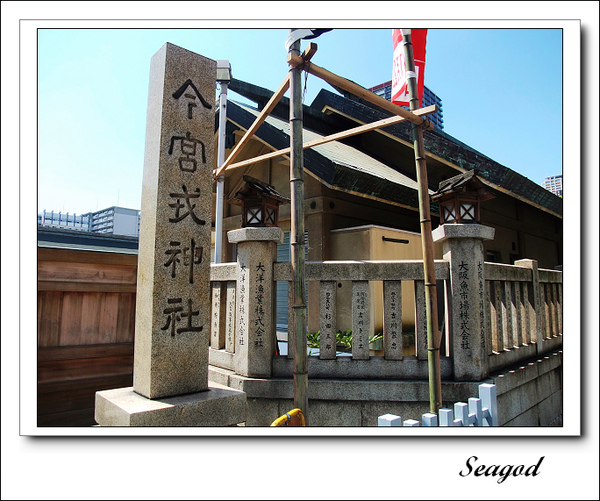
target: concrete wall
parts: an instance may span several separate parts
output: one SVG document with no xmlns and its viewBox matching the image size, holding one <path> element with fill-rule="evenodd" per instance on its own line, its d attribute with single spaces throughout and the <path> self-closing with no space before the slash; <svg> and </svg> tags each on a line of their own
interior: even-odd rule
<svg viewBox="0 0 600 501">
<path fill-rule="evenodd" d="M 497 385 L 498 395 L 499 421 L 500 426 L 562 426 L 563 417 L 562 378 L 562 352 L 559 351 L 518 366 L 494 376 L 492 381 Z"/>
<path fill-rule="evenodd" d="M 405 419 L 420 419 L 423 413 L 429 412 L 429 398 L 428 381 L 362 380 L 337 380 L 311 379 L 309 374 L 308 404 L 309 426 L 377 426 L 377 416 L 389 413 L 398 415 Z M 497 384 L 499 426 L 562 426 L 562 352 L 558 351 L 494 375 L 482 383 Z M 273 421 L 293 408 L 293 380 L 283 378 L 261 379 L 245 378 L 225 369 L 210 366 L 209 371 L 210 380 L 247 393 L 247 417 L 246 426 L 269 426 Z M 478 382 L 442 382 L 442 407 L 452 408 L 455 402 L 468 402 L 468 398 L 478 396 Z"/>
</svg>

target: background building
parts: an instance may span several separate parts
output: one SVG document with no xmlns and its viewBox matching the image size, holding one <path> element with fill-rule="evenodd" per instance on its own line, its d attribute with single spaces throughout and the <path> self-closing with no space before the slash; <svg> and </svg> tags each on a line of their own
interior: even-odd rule
<svg viewBox="0 0 600 501">
<path fill-rule="evenodd" d="M 38 226 L 48 227 L 52 227 L 68 229 L 84 231 L 90 231 L 90 222 L 89 213 L 87 214 L 81 215 L 58 212 L 44 210 L 38 214 Z"/>
<path fill-rule="evenodd" d="M 90 214 L 90 231 L 98 233 L 110 233 L 120 235 L 139 236 L 140 210 L 131 209 L 113 206 Z"/>
<path fill-rule="evenodd" d="M 389 260 L 422 260 L 416 173 L 411 124 L 405 122 L 388 127 L 383 131 L 373 131 L 304 150 L 303 161 L 305 172 L 304 197 L 305 201 L 306 261 Z M 495 197 L 481 205 L 481 224 L 495 228 L 495 239 L 484 243 L 485 261 L 510 264 L 520 259 L 536 259 L 541 268 L 553 268 L 562 264 L 562 200 L 539 185 L 484 155 L 436 127 L 423 133 L 430 193 L 435 193 L 441 182 L 472 169 Z M 389 113 L 350 95 L 340 95 L 323 88 L 311 104 L 303 106 L 303 140 L 309 141 L 388 117 Z M 226 157 L 253 123 L 273 94 L 270 90 L 233 78 L 229 86 L 230 90 L 255 103 L 256 107 L 227 100 Z M 272 185 L 283 197 L 290 198 L 289 159 L 283 155 L 225 170 L 224 198 L 229 201 L 245 185 L 244 174 Z M 283 97 L 239 155 L 239 162 L 290 146 L 289 99 Z M 222 263 L 235 261 L 236 245 L 227 243 L 227 231 L 241 228 L 241 207 L 226 203 L 223 210 Z M 339 280 L 337 290 L 338 330 L 351 329 L 352 314 L 346 309 L 352 284 Z M 278 246 L 278 262 L 288 261 L 290 256 L 291 204 L 285 204 L 279 207 L 279 225 L 284 233 L 284 243 Z M 319 285 L 308 280 L 307 320 L 310 333 L 319 330 Z M 288 283 L 280 283 L 277 289 L 277 327 L 287 325 Z M 409 283 L 403 296 L 403 311 L 415 311 Z M 375 308 L 372 313 L 373 332 L 379 332 L 382 324 L 382 313 Z M 406 333 L 414 330 L 414 316 L 407 315 L 402 322 Z M 431 204 L 432 228 L 439 224 L 438 205 Z M 381 297 L 380 284 L 373 284 L 372 297 Z M 442 259 L 442 247 L 434 245 L 434 258 Z"/>
<path fill-rule="evenodd" d="M 113 206 L 99 211 L 87 213 L 80 215 L 50 211 L 45 210 L 38 214 L 38 226 L 53 227 L 98 233 L 106 233 L 118 235 L 133 236 L 139 236 L 140 212 L 139 210 Z"/>
<path fill-rule="evenodd" d="M 548 177 L 544 180 L 543 187 L 557 196 L 562 197 L 563 192 L 562 185 L 562 175 L 552 176 Z"/>
<path fill-rule="evenodd" d="M 443 117 L 442 100 L 426 86 L 424 86 L 423 95 L 423 101 L 422 106 L 424 107 L 432 105 L 438 105 L 439 111 L 434 114 L 430 114 L 427 118 L 439 129 L 444 129 L 443 121 L 444 123 Z M 370 91 L 391 102 L 392 81 L 388 81 L 368 89 Z M 404 106 L 407 110 L 408 107 Z"/>
</svg>

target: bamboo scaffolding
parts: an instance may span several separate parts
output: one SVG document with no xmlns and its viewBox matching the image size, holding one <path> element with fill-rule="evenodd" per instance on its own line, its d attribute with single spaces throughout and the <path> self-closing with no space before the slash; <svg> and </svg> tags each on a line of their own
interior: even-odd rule
<svg viewBox="0 0 600 501">
<path fill-rule="evenodd" d="M 289 78 L 290 84 L 290 107 L 289 111 L 291 156 L 290 161 L 291 224 L 290 241 L 290 259 L 292 270 L 292 291 L 293 341 L 293 371 L 294 407 L 299 408 L 304 415 L 306 425 L 309 425 L 308 402 L 308 366 L 307 343 L 307 319 L 304 262 L 305 262 L 304 201 L 303 138 L 302 98 L 301 77 L 302 70 L 298 68 L 290 68 Z M 300 54 L 300 40 L 296 40 L 290 48 L 288 55 Z"/>
<path fill-rule="evenodd" d="M 415 125 L 419 125 L 428 130 L 432 130 L 434 127 L 432 123 L 414 113 L 414 109 L 410 111 L 394 104 L 366 89 L 309 61 L 304 60 L 302 56 L 289 53 L 288 56 L 288 63 L 293 67 L 300 67 L 307 72 L 322 79 L 334 87 L 338 87 L 386 110 L 395 115 L 401 116 Z"/>
<path fill-rule="evenodd" d="M 349 137 L 407 121 L 406 117 L 394 116 L 350 129 L 334 134 L 303 143 L 303 149 L 308 149 L 317 146 Z M 287 155 L 291 152 L 291 148 L 289 147 L 261 155 L 253 158 L 238 162 L 229 164 L 226 168 L 229 170 L 254 164 L 261 161 L 266 160 L 280 156 Z M 427 107 L 414 111 L 415 116 L 419 116 L 434 113 L 439 110 L 435 104 Z"/>
<path fill-rule="evenodd" d="M 289 75 L 286 75 L 284 80 L 260 113 L 251 126 L 240 140 L 225 162 L 214 172 L 214 180 L 216 180 L 225 169 L 229 166 L 242 150 L 243 148 L 252 137 L 267 117 L 273 110 L 290 86 L 290 82 Z"/>
<path fill-rule="evenodd" d="M 428 356 L 428 367 L 430 402 L 430 411 L 437 415 L 442 404 L 441 389 L 440 351 L 440 340 L 437 310 L 437 299 L 430 206 L 427 175 L 427 169 L 423 137 L 423 128 L 413 121 L 413 137 L 417 178 L 421 236 L 425 279 Z M 403 45 L 406 67 L 410 109 L 415 110 L 419 105 L 416 76 L 410 31 L 403 31 Z"/>
<path fill-rule="evenodd" d="M 306 316 L 304 266 L 304 207 L 303 150 L 311 147 L 409 120 L 413 125 L 413 137 L 417 175 L 426 296 L 429 382 L 431 412 L 438 413 L 441 404 L 440 339 L 438 325 L 436 287 L 426 162 L 423 141 L 423 130 L 432 130 L 434 125 L 421 116 L 438 111 L 436 106 L 419 109 L 415 77 L 409 78 L 410 111 L 394 104 L 358 85 L 310 62 L 317 49 L 316 44 L 310 43 L 304 53 L 300 55 L 300 39 L 290 47 L 287 59 L 291 71 L 223 164 L 213 172 L 215 181 L 226 168 L 239 167 L 290 153 L 291 231 L 290 235 L 292 279 L 294 407 L 301 409 L 308 425 L 308 368 L 307 345 L 306 334 Z M 302 139 L 303 121 L 302 117 L 301 76 L 302 71 L 315 75 L 333 86 L 347 91 L 399 117 L 393 117 L 304 143 Z M 290 147 L 234 164 L 234 160 L 284 95 L 290 87 Z M 410 34 L 404 37 L 404 49 L 408 75 L 414 74 L 414 61 Z"/>
</svg>

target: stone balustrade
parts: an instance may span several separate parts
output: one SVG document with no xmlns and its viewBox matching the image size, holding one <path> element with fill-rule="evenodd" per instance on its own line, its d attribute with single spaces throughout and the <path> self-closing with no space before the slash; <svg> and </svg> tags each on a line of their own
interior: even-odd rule
<svg viewBox="0 0 600 501">
<path fill-rule="evenodd" d="M 483 240 L 493 238 L 493 229 L 479 225 L 446 225 L 434 230 L 434 238 L 444 243 L 444 259 L 435 261 L 436 279 L 445 299 L 438 307 L 443 312 L 441 369 L 442 379 L 458 381 L 482 381 L 492 372 L 557 349 L 562 345 L 562 272 L 538 269 L 536 260 L 522 260 L 510 265 L 483 262 Z M 328 379 L 392 379 L 427 380 L 427 354 L 423 261 L 406 261 L 333 261 L 305 263 L 305 279 L 319 283 L 320 350 L 308 360 L 310 377 Z M 291 266 L 289 262 L 275 262 L 275 247 L 281 237 L 279 228 L 237 229 L 229 237 L 238 244 L 238 262 L 211 265 L 212 309 L 210 364 L 249 377 L 292 378 L 292 353 L 278 355 L 276 350 L 275 285 L 277 281 L 287 281 L 291 285 Z M 352 352 L 343 356 L 336 350 L 335 335 L 337 331 L 337 283 L 351 282 L 351 308 L 353 337 Z M 369 350 L 369 318 L 372 301 L 383 301 L 383 354 Z M 414 315 L 415 331 L 415 350 L 409 355 L 403 351 L 402 315 Z M 411 281 L 415 312 L 402 311 L 402 285 Z M 373 297 L 369 282 L 383 282 L 383 297 Z M 291 317 L 288 344 L 293 346 Z"/>
<path fill-rule="evenodd" d="M 551 270 L 539 270 L 535 260 L 518 260 L 514 266 L 492 263 L 485 263 L 484 270 L 488 308 L 487 327 L 490 343 L 488 351 L 490 371 L 493 371 L 551 351 L 562 345 L 562 272 Z"/>
</svg>

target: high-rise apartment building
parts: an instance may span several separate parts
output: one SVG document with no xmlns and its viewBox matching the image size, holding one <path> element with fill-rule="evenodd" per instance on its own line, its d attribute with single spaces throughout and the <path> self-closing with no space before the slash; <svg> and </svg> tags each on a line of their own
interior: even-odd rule
<svg viewBox="0 0 600 501">
<path fill-rule="evenodd" d="M 442 104 L 442 100 L 426 86 L 424 86 L 423 95 L 423 101 L 422 106 L 424 107 L 432 105 L 437 105 L 439 110 L 438 112 L 428 115 L 427 119 L 435 125 L 439 129 L 443 129 L 444 125 Z M 391 102 L 392 84 L 392 80 L 367 89 L 370 91 Z"/>
<path fill-rule="evenodd" d="M 139 210 L 113 206 L 99 211 L 79 215 L 52 211 L 50 212 L 45 210 L 38 214 L 38 225 L 98 233 L 108 233 L 118 235 L 135 236 L 139 236 L 140 212 Z"/>
<path fill-rule="evenodd" d="M 556 175 L 554 176 L 550 176 L 545 179 L 542 186 L 547 190 L 551 192 L 560 197 L 562 197 L 563 192 L 562 183 L 562 175 Z"/>
</svg>

